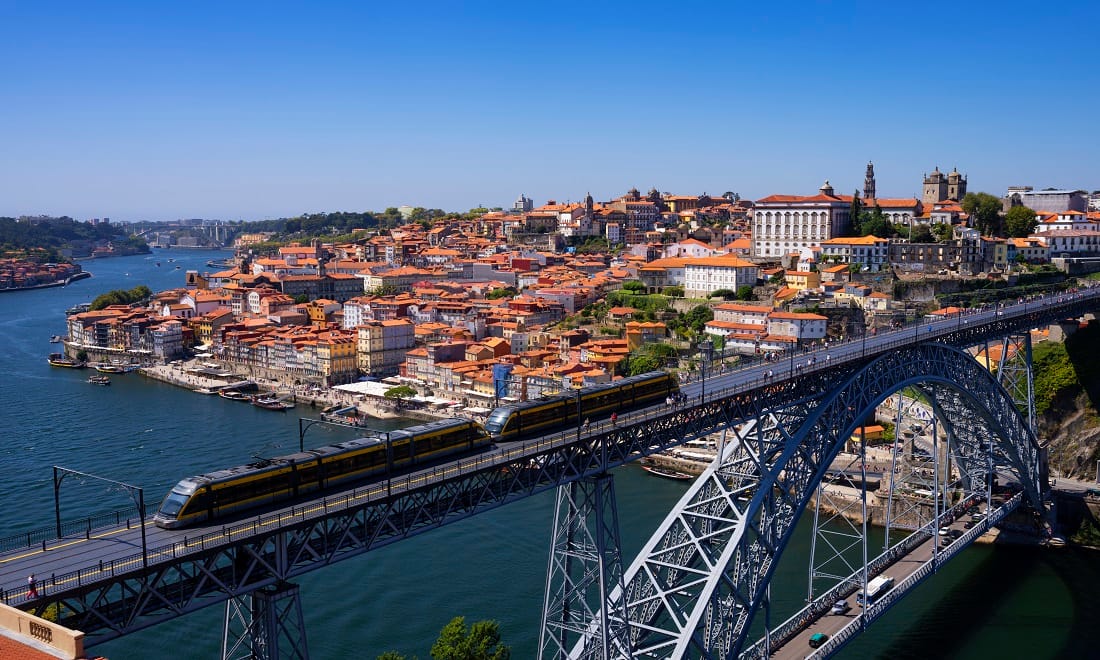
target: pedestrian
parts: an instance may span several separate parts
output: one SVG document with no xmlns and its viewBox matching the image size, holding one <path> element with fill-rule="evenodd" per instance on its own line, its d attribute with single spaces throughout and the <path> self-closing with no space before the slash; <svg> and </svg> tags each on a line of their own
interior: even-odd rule
<svg viewBox="0 0 1100 660">
<path fill-rule="evenodd" d="M 583 429 L 586 433 L 589 430 L 590 426 L 590 422 L 588 418 L 586 418 L 583 424 Z"/>
<path fill-rule="evenodd" d="M 39 597 L 36 586 L 36 580 L 33 573 L 27 578 L 28 586 L 27 599 L 34 599 Z"/>
<path fill-rule="evenodd" d="M 618 417 L 617 412 L 613 412 L 610 417 L 610 421 L 614 426 L 617 422 Z"/>
</svg>

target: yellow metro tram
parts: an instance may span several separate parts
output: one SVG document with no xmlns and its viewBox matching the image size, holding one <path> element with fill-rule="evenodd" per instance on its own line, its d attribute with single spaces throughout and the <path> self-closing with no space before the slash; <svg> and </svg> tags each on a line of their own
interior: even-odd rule
<svg viewBox="0 0 1100 660">
<path fill-rule="evenodd" d="M 312 492 L 331 489 L 337 486 L 377 475 L 406 471 L 414 465 L 456 453 L 466 453 L 489 445 L 491 440 L 479 424 L 465 419 L 450 419 L 389 432 L 387 441 L 380 438 L 362 438 L 196 476 L 181 480 L 164 499 L 153 521 L 162 528 L 177 528 L 201 522 L 208 522 L 249 509 L 294 499 Z"/>
<path fill-rule="evenodd" d="M 674 375 L 661 371 L 624 378 L 608 384 L 579 389 L 575 394 L 565 394 L 539 400 L 525 402 L 496 408 L 486 420 L 485 427 L 494 440 L 513 440 L 565 426 L 575 426 L 590 418 L 634 409 L 658 402 L 679 391 L 678 382 Z"/>
</svg>

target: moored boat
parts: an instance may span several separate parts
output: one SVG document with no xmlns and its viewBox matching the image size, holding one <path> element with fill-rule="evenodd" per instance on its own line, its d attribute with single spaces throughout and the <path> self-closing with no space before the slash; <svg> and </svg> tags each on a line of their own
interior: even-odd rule
<svg viewBox="0 0 1100 660">
<path fill-rule="evenodd" d="M 249 395 L 234 389 L 224 389 L 218 392 L 219 396 L 226 399 L 236 401 L 249 401 L 250 397 Z"/>
<path fill-rule="evenodd" d="M 695 479 L 695 476 L 690 474 L 666 468 L 646 464 L 642 464 L 642 468 L 647 472 L 664 478 L 676 480 L 691 480 Z"/>
<path fill-rule="evenodd" d="M 91 303 L 81 303 L 67 309 L 66 311 L 66 315 L 71 315 L 86 312 L 90 310 Z"/>
<path fill-rule="evenodd" d="M 128 368 L 118 365 L 104 363 L 100 363 L 93 366 L 95 370 L 101 373 L 105 373 L 122 374 L 127 372 Z"/>
<path fill-rule="evenodd" d="M 76 360 L 61 353 L 52 353 L 47 358 L 48 362 L 51 366 L 67 368 L 84 368 L 87 363 Z"/>
<path fill-rule="evenodd" d="M 62 342 L 62 340 L 61 336 L 57 335 L 53 335 L 50 339 L 50 343 L 58 343 Z"/>
<path fill-rule="evenodd" d="M 264 397 L 253 395 L 251 398 L 252 405 L 268 410 L 281 411 L 285 411 L 293 406 L 273 397 Z"/>
<path fill-rule="evenodd" d="M 109 386 L 111 383 L 109 376 L 103 375 L 93 375 L 88 378 L 86 382 L 97 385 L 105 386 Z"/>
<path fill-rule="evenodd" d="M 219 390 L 213 388 L 205 387 L 201 387 L 193 390 L 194 392 L 205 395 L 215 395 L 219 394 Z"/>
</svg>

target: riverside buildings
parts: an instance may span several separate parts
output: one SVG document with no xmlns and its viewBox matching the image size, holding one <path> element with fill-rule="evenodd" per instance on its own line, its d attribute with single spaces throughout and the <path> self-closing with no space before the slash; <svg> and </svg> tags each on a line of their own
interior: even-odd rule
<svg viewBox="0 0 1100 660">
<path fill-rule="evenodd" d="M 503 396 L 518 398 L 609 380 L 627 372 L 628 356 L 652 343 L 668 343 L 685 359 L 692 354 L 696 331 L 686 332 L 677 311 L 631 304 L 619 292 L 611 305 L 607 295 L 631 281 L 641 284 L 640 294 L 673 293 L 691 300 L 675 303 L 680 312 L 702 304 L 711 307 L 715 318 L 704 329 L 737 351 L 777 350 L 826 337 L 826 318 L 798 311 L 799 307 L 846 307 L 888 319 L 897 306 L 880 283 L 885 272 L 938 274 L 1004 274 L 1015 261 L 1043 262 L 1054 254 L 1100 254 L 1100 217 L 1074 210 L 1040 214 L 1040 229 L 1031 237 L 1009 240 L 979 235 L 957 201 L 966 191 L 966 178 L 956 171 L 925 176 L 921 198 L 879 198 L 872 165 L 868 163 L 861 203 L 913 232 L 923 224 L 950 226 L 945 239 L 934 242 L 852 236 L 852 197 L 838 194 L 827 181 L 814 196 L 774 194 L 749 203 L 731 192 L 719 196 L 629 192 L 604 203 L 587 194 L 581 201 L 537 205 L 523 194 L 512 209 L 362 231 L 347 243 L 287 245 L 268 255 L 239 254 L 237 267 L 209 274 L 187 273 L 186 287 L 158 293 L 146 308 L 115 307 L 70 316 L 67 349 L 136 362 L 179 359 L 197 348 L 240 376 L 269 378 L 297 385 L 335 385 L 365 377 L 412 385 L 419 393 L 485 406 Z M 707 297 L 750 292 L 768 305 L 745 309 Z"/>
</svg>

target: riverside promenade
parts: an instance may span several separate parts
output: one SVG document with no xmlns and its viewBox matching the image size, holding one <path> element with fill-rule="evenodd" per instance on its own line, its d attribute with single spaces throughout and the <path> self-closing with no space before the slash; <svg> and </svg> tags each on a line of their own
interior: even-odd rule
<svg viewBox="0 0 1100 660">
<path fill-rule="evenodd" d="M 436 413 L 427 410 L 398 408 L 395 404 L 370 398 L 364 399 L 356 395 L 335 389 L 288 385 L 272 379 L 250 377 L 238 374 L 230 380 L 209 377 L 195 371 L 198 366 L 196 360 L 179 364 L 153 365 L 139 369 L 139 373 L 147 377 L 194 391 L 201 388 L 218 388 L 234 382 L 253 380 L 261 390 L 273 392 L 281 399 L 289 403 L 294 403 L 299 410 L 303 406 L 313 409 L 321 409 L 334 406 L 354 407 L 360 415 L 377 419 L 413 418 L 428 421 L 450 417 L 450 415 Z"/>
</svg>

